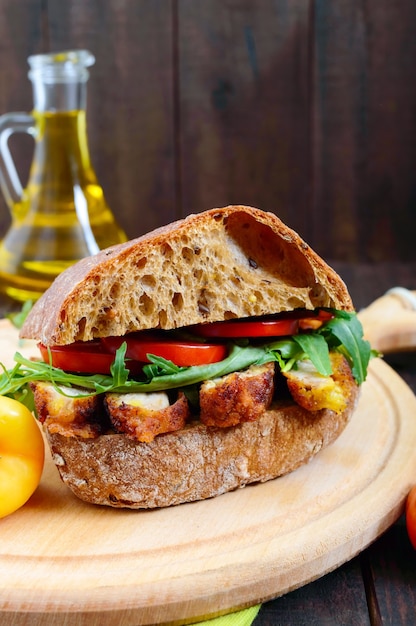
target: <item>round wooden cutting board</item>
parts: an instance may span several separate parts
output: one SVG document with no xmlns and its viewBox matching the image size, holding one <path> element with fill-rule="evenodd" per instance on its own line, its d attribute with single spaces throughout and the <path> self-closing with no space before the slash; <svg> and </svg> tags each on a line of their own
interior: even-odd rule
<svg viewBox="0 0 416 626">
<path fill-rule="evenodd" d="M 27 504 L 13 515 L 0 520 L 0 623 L 4 626 L 38 625 L 95 626 L 118 626 L 169 623 L 188 623 L 260 602 L 285 593 L 319 577 L 350 559 L 376 539 L 402 512 L 406 495 L 416 480 L 416 399 L 406 384 L 388 365 L 377 359 L 372 362 L 368 378 L 363 387 L 358 409 L 341 437 L 307 465 L 289 475 L 264 484 L 255 485 L 206 501 L 151 511 L 116 510 L 86 504 L 76 499 L 61 482 L 55 467 L 48 456 L 40 486 Z M 10 366 L 17 345 L 17 335 L 7 322 L 0 323 L 0 360 Z M 30 343 L 18 348 L 27 355 L 34 349 Z"/>
</svg>

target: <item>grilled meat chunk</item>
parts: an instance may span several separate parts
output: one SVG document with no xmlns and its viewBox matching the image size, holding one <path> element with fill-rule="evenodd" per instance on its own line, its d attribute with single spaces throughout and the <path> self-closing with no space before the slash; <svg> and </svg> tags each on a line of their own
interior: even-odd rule
<svg viewBox="0 0 416 626">
<path fill-rule="evenodd" d="M 65 387 L 61 387 L 62 393 L 51 383 L 43 382 L 31 383 L 31 388 L 34 394 L 36 412 L 40 422 L 45 424 L 51 433 L 58 433 L 65 436 L 78 436 L 84 438 L 92 438 L 96 437 L 106 430 L 106 425 L 101 422 L 103 412 L 101 396 L 72 397 L 75 390 Z"/>
<path fill-rule="evenodd" d="M 289 390 L 294 400 L 301 406 L 310 411 L 325 409 L 333 410 L 338 413 L 343 411 L 346 407 L 350 396 L 355 390 L 357 386 L 346 358 L 341 353 L 329 353 L 333 372 L 331 376 L 326 377 L 318 373 L 310 360 L 299 361 L 296 368 L 282 374 L 286 377 Z"/>
<path fill-rule="evenodd" d="M 111 422 L 117 431 L 125 433 L 130 437 L 141 442 L 151 442 L 157 435 L 178 430 L 184 427 L 190 415 L 190 411 L 187 399 L 183 393 L 179 393 L 177 401 L 170 406 L 167 394 L 163 392 L 156 393 L 131 393 L 123 394 L 109 393 L 105 395 L 104 403 Z"/>
<path fill-rule="evenodd" d="M 274 377 L 275 367 L 273 362 L 260 366 L 252 366 L 243 372 L 237 372 L 215 379 L 204 382 L 201 386 L 199 397 L 200 403 L 200 421 L 208 426 L 228 427 L 237 425 L 242 422 L 253 421 L 259 418 L 272 402 L 274 388 Z"/>
<path fill-rule="evenodd" d="M 73 397 L 76 392 L 70 388 L 62 387 L 63 394 L 52 384 L 44 382 L 30 384 L 34 394 L 36 411 L 40 421 L 45 424 L 51 433 L 84 438 L 94 438 L 112 428 L 140 442 L 151 442 L 158 435 L 182 429 L 190 419 L 191 413 L 187 399 L 183 393 L 179 392 L 177 400 L 171 405 L 167 393 L 136 393 L 120 394 L 112 393 L 80 397 Z M 252 366 L 245 371 L 234 373 L 202 383 L 199 396 L 201 422 L 207 426 L 224 428 L 256 420 L 270 407 L 275 389 L 275 363 L 269 363 L 261 366 Z M 330 353 L 333 375 L 326 377 L 318 373 L 311 362 L 306 360 L 298 363 L 297 368 L 287 372 L 282 372 L 294 401 L 309 412 L 328 408 L 340 414 L 346 407 L 350 398 L 356 391 L 356 384 L 347 360 L 339 353 Z"/>
</svg>

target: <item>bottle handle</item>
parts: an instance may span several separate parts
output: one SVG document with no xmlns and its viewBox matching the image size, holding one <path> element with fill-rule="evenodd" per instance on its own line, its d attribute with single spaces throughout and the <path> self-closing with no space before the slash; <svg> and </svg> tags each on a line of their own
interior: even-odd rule
<svg viewBox="0 0 416 626">
<path fill-rule="evenodd" d="M 9 138 L 13 133 L 20 132 L 28 133 L 33 136 L 35 133 L 35 122 L 33 116 L 24 112 L 16 112 L 14 113 L 8 113 L 0 116 L 0 186 L 9 209 L 12 209 L 13 204 L 21 200 L 23 189 L 8 143 Z"/>
</svg>

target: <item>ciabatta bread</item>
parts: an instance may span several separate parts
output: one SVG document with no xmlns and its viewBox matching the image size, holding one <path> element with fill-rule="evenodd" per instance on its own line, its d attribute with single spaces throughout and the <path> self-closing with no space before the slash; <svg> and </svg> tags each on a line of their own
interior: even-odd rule
<svg viewBox="0 0 416 626">
<path fill-rule="evenodd" d="M 60 275 L 35 305 L 21 331 L 21 337 L 40 340 L 45 346 L 69 344 L 73 342 L 114 335 L 120 336 L 132 331 L 155 328 L 169 329 L 207 322 L 267 314 L 299 308 L 331 307 L 352 310 L 352 302 L 343 281 L 295 232 L 282 223 L 276 215 L 245 206 L 230 206 L 193 215 L 134 240 L 111 247 L 79 262 Z"/>
<path fill-rule="evenodd" d="M 352 312 L 353 306 L 344 282 L 295 232 L 286 226 L 273 214 L 242 206 L 231 206 L 193 215 L 132 241 L 112 247 L 78 263 L 60 275 L 32 309 L 21 331 L 21 337 L 39 340 L 48 347 L 149 329 L 173 329 L 203 323 L 270 314 L 301 308 L 329 307 Z M 310 460 L 320 450 L 336 439 L 345 427 L 356 406 L 359 390 L 346 361 L 337 374 L 346 397 L 341 409 L 316 408 L 317 397 L 311 399 L 312 411 L 280 395 L 257 419 L 223 427 L 206 425 L 194 415 L 184 428 L 139 441 L 111 426 L 112 430 L 84 430 L 84 436 L 71 427 L 69 413 L 62 429 L 57 426 L 59 415 L 50 420 L 47 406 L 41 394 L 37 400 L 54 460 L 64 481 L 78 497 L 88 502 L 116 507 L 145 508 L 168 506 L 212 497 L 254 482 L 263 482 L 291 471 Z M 293 380 L 299 396 L 308 394 L 308 382 Z"/>
</svg>

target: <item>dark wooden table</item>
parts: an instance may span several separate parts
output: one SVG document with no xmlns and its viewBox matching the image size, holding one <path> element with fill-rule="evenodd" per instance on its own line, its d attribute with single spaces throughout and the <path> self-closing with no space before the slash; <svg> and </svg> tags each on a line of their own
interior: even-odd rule
<svg viewBox="0 0 416 626">
<path fill-rule="evenodd" d="M 414 626 L 416 622 L 416 554 L 408 539 L 403 517 L 371 546 L 354 559 L 316 581 L 286 595 L 263 604 L 253 626 L 388 626 Z M 401 286 L 416 290 L 416 264 L 341 265 L 334 262 L 333 265 L 345 280 L 358 310 L 366 306 L 394 286 Z M 389 355 L 386 359 L 416 393 L 416 352 L 397 355 Z M 20 309 L 19 305 L 2 300 L 0 304 L 0 311 L 3 315 L 8 311 Z"/>
<path fill-rule="evenodd" d="M 379 539 L 360 555 L 331 573 L 312 583 L 284 596 L 263 604 L 253 626 L 414 626 L 416 622 L 416 554 L 407 538 L 404 516 Z M 394 286 L 401 286 L 416 290 L 416 266 L 411 264 L 389 264 L 348 266 L 332 263 L 346 281 L 357 309 L 363 308 Z M 416 393 L 416 353 L 385 356 L 386 360 L 402 377 Z"/>
</svg>

